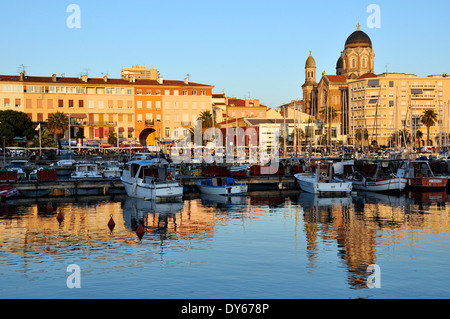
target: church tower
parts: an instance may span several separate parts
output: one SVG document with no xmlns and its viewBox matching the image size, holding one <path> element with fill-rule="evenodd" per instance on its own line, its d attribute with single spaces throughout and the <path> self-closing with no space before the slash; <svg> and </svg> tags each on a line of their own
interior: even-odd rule
<svg viewBox="0 0 450 319">
<path fill-rule="evenodd" d="M 313 110 L 312 108 L 314 96 L 313 92 L 317 88 L 316 75 L 316 63 L 310 51 L 310 54 L 307 59 L 305 65 L 305 83 L 302 85 L 304 109 L 303 111 L 308 114 L 312 114 Z"/>
<path fill-rule="evenodd" d="M 375 56 L 371 40 L 367 34 L 360 30 L 360 24 L 357 25 L 357 30 L 349 36 L 345 44 L 345 48 L 342 54 L 343 65 L 342 74 L 348 79 L 355 79 L 364 74 L 369 73 L 374 73 L 374 56 Z"/>
</svg>

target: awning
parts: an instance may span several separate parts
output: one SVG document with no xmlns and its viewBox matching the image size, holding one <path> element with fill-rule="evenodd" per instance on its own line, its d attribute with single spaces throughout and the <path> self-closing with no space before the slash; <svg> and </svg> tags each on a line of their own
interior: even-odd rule
<svg viewBox="0 0 450 319">
<path fill-rule="evenodd" d="M 124 128 L 123 127 L 119 127 L 118 132 L 124 132 Z"/>
<path fill-rule="evenodd" d="M 87 115 L 84 113 L 72 113 L 70 116 L 70 118 L 87 118 Z"/>
<path fill-rule="evenodd" d="M 134 128 L 130 127 L 128 127 L 128 132 L 134 132 Z"/>
<path fill-rule="evenodd" d="M 378 99 L 370 99 L 369 102 L 369 104 L 376 104 L 378 101 Z"/>
<path fill-rule="evenodd" d="M 111 147 L 111 144 L 107 143 L 100 143 L 100 147 Z"/>
<path fill-rule="evenodd" d="M 411 94 L 423 94 L 423 90 L 421 89 L 411 89 Z"/>
<path fill-rule="evenodd" d="M 369 87 L 378 86 L 379 84 L 379 80 L 370 80 L 368 81 L 368 85 Z"/>
</svg>

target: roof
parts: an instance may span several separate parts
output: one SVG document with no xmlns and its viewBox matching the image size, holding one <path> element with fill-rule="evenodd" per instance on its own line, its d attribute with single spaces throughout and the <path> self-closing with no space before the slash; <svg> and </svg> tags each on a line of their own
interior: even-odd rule
<svg viewBox="0 0 450 319">
<path fill-rule="evenodd" d="M 352 47 L 372 47 L 372 43 L 370 37 L 364 32 L 360 30 L 359 29 L 359 25 L 357 30 L 350 35 L 347 39 L 345 44 L 345 48 Z"/>
<path fill-rule="evenodd" d="M 325 75 L 325 77 L 327 77 L 330 82 L 347 82 L 347 78 L 343 75 Z"/>
<path fill-rule="evenodd" d="M 212 87 L 212 85 L 202 84 L 189 81 L 187 85 L 184 81 L 178 80 L 163 80 L 163 83 L 161 84 L 156 80 L 137 79 L 133 82 L 119 78 L 107 78 L 106 83 L 104 78 L 87 78 L 87 82 L 84 82 L 81 78 L 75 77 L 56 77 L 54 82 L 52 76 L 24 76 L 23 81 L 21 81 L 19 75 L 0 75 L 0 82 L 7 82 L 40 83 L 68 84 L 100 85 L 102 84 L 121 85 L 144 86 L 148 85 L 161 86 L 183 86 L 187 87 L 194 86 L 199 86 Z"/>
<path fill-rule="evenodd" d="M 374 78 L 375 78 L 378 76 L 372 73 L 366 73 L 357 78 L 358 79 Z"/>
</svg>

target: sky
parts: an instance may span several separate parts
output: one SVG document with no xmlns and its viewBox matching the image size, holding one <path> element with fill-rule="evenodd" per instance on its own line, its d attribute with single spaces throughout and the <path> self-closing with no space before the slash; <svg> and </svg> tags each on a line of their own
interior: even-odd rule
<svg viewBox="0 0 450 319">
<path fill-rule="evenodd" d="M 229 0 L 225 1 L 179 0 L 158 1 L 148 0 L 109 1 L 95 0 L 41 0 L 23 1 L 0 1 L 0 29 L 3 49 L 0 58 L 0 74 L 18 74 L 24 65 L 28 76 L 50 76 L 54 74 L 75 77 L 86 71 L 90 77 L 101 77 L 106 74 L 111 78 L 120 78 L 121 67 L 130 67 L 134 64 L 142 64 L 159 70 L 164 79 L 182 80 L 190 73 L 190 81 L 214 86 L 213 93 L 224 93 L 230 97 L 258 99 L 266 106 L 275 107 L 302 98 L 301 88 L 305 78 L 304 66 L 310 50 L 316 61 L 318 81 L 323 71 L 335 75 L 335 66 L 347 38 L 355 30 L 358 22 L 371 39 L 375 53 L 375 73 L 396 72 L 426 76 L 432 74 L 450 73 L 450 35 L 448 23 L 449 0 L 410 1 L 346 0 L 339 1 L 263 0 Z M 75 11 L 67 10 L 72 3 L 78 6 L 80 15 L 74 16 Z M 374 3 L 379 9 L 379 15 L 367 8 Z M 71 28 L 73 22 L 80 23 Z"/>
</svg>

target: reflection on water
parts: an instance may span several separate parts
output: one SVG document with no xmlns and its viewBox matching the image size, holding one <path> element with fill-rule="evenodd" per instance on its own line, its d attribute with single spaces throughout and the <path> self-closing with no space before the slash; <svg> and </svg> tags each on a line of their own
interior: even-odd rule
<svg viewBox="0 0 450 319">
<path fill-rule="evenodd" d="M 406 288 L 398 283 L 389 289 L 367 289 L 368 265 L 383 263 L 385 269 L 391 265 L 400 274 L 420 260 L 422 266 L 434 267 L 434 277 L 412 284 L 422 288 L 444 276 L 448 258 L 449 228 L 448 196 L 445 192 L 435 193 L 409 192 L 402 196 L 391 196 L 360 191 L 357 196 L 323 198 L 305 193 L 283 193 L 275 192 L 233 197 L 201 195 L 175 202 L 159 202 L 139 200 L 123 196 L 110 197 L 48 198 L 44 200 L 18 200 L 0 204 L 0 271 L 0 297 L 18 297 L 13 285 L 28 285 L 22 274 L 33 277 L 34 284 L 29 286 L 21 297 L 52 296 L 57 293 L 50 290 L 54 264 L 83 260 L 91 262 L 89 269 L 99 277 L 106 276 L 113 270 L 122 272 L 118 279 L 126 287 L 128 277 L 145 270 L 151 274 L 158 273 L 162 281 L 142 279 L 143 284 L 161 285 L 167 292 L 166 297 L 175 297 L 178 293 L 198 291 L 193 297 L 204 298 L 266 297 L 271 298 L 354 298 L 362 295 L 351 291 L 365 291 L 364 297 L 402 298 Z M 443 294 L 438 285 L 427 288 L 427 295 L 449 298 L 448 292 Z M 107 285 L 92 292 L 94 297 L 108 297 L 110 292 Z M 170 265 L 178 265 L 168 280 L 162 271 Z M 139 225 L 143 226 L 146 235 L 140 240 L 136 234 Z M 133 293 L 125 288 L 121 297 L 133 297 Z M 111 217 L 116 222 L 112 232 L 107 225 Z M 163 283 L 177 278 L 177 284 L 169 287 Z M 60 211 L 65 219 L 60 224 L 55 218 Z M 191 269 L 198 262 L 198 271 Z M 408 278 L 418 277 L 412 272 Z M 189 273 L 189 280 L 183 273 Z"/>
</svg>

